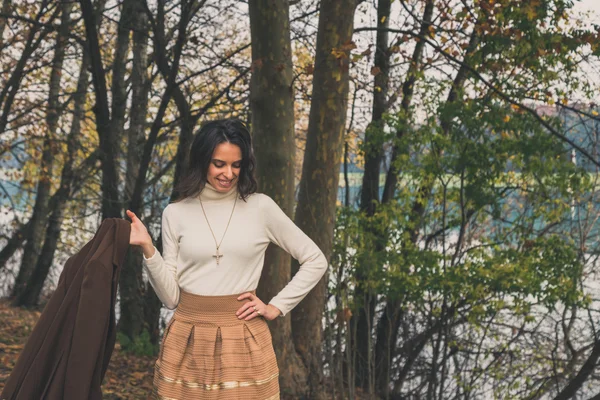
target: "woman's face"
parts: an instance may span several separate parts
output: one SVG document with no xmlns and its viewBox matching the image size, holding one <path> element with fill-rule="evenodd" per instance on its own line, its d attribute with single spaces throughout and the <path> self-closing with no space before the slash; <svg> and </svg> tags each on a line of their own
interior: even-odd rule
<svg viewBox="0 0 600 400">
<path fill-rule="evenodd" d="M 239 146 L 226 142 L 216 145 L 208 170 L 207 177 L 208 182 L 219 192 L 227 192 L 236 184 L 240 173 L 242 158 L 241 150 Z"/>
</svg>

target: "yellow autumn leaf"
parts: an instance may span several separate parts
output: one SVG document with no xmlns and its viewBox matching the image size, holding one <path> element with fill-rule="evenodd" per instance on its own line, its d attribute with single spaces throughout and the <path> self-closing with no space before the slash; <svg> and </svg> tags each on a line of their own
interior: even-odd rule
<svg viewBox="0 0 600 400">
<path fill-rule="evenodd" d="M 142 372 L 133 372 L 132 374 L 133 378 L 139 380 L 143 379 L 146 375 L 146 373 Z"/>
<path fill-rule="evenodd" d="M 504 122 L 509 122 L 511 118 L 509 115 L 506 115 L 503 119 Z"/>
<path fill-rule="evenodd" d="M 431 25 L 428 28 L 428 33 L 429 37 L 433 38 L 435 35 L 435 27 Z"/>
<path fill-rule="evenodd" d="M 526 12 L 526 13 L 528 20 L 532 20 L 536 18 L 537 14 L 537 13 L 533 7 L 527 7 Z"/>
</svg>

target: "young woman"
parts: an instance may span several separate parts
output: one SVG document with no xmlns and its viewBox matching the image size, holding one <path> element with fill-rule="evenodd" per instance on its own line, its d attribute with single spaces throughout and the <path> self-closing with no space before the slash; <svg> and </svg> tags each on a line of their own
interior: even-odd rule
<svg viewBox="0 0 600 400">
<path fill-rule="evenodd" d="M 327 269 L 327 260 L 316 244 L 295 225 L 270 197 L 256 192 L 256 181 L 253 175 L 255 164 L 250 134 L 244 124 L 234 118 L 206 123 L 197 134 L 190 149 L 188 171 L 178 188 L 179 199 L 166 207 L 162 214 L 162 254 L 156 249 L 145 227 L 135 214 L 128 210 L 127 214 L 132 220 L 130 244 L 141 246 L 144 256 L 143 264 L 152 286 L 165 306 L 176 311 L 165 329 L 154 377 L 155 394 L 161 399 L 251 399 L 256 400 L 279 399 L 278 369 L 266 320 L 284 316 L 298 304 L 318 282 Z M 291 280 L 276 296 L 266 303 L 255 294 L 263 265 L 266 248 L 270 242 L 280 246 L 300 262 L 300 269 Z"/>
</svg>

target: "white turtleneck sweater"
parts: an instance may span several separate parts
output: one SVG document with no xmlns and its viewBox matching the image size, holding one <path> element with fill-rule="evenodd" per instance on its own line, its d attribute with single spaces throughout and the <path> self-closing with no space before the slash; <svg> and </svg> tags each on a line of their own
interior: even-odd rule
<svg viewBox="0 0 600 400">
<path fill-rule="evenodd" d="M 284 316 L 297 305 L 318 282 L 327 269 L 327 260 L 319 248 L 306 234 L 302 232 L 269 196 L 259 193 L 251 194 L 245 201 L 238 197 L 229 227 L 223 236 L 234 205 L 235 198 L 238 194 L 236 186 L 227 192 L 220 192 L 207 183 L 199 196 L 169 204 L 162 212 L 162 229 L 163 251 L 162 255 L 155 247 L 155 253 L 149 258 L 144 257 L 143 264 L 149 275 L 149 281 L 160 299 L 167 308 L 174 309 L 179 302 L 180 289 L 186 292 L 199 295 L 232 295 L 257 289 L 264 261 L 265 252 L 269 243 L 273 242 L 300 262 L 300 269 L 291 280 L 269 303 L 278 308 Z M 216 245 L 201 207 L 200 198 L 217 241 L 222 241 L 220 248 L 221 257 L 218 266 L 215 257 Z"/>
</svg>

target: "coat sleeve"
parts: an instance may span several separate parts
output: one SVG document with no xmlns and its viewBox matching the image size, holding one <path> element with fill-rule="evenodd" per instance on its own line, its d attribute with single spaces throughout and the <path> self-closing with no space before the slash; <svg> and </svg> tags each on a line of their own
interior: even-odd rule
<svg viewBox="0 0 600 400">
<path fill-rule="evenodd" d="M 293 309 L 310 291 L 316 285 L 326 272 L 328 265 L 327 259 L 317 245 L 297 226 L 269 196 L 263 195 L 260 199 L 260 207 L 270 241 L 277 245 L 286 251 L 300 263 L 299 270 L 292 279 L 269 303 L 279 309 L 283 316 Z"/>
<path fill-rule="evenodd" d="M 99 258 L 88 263 L 85 267 L 73 331 L 71 346 L 67 363 L 65 379 L 65 399 L 87 399 L 90 392 L 91 382 L 98 360 L 104 353 L 110 313 L 113 266 L 112 263 L 107 264 Z"/>
<path fill-rule="evenodd" d="M 162 255 L 155 246 L 155 253 L 149 258 L 143 257 L 143 265 L 148 273 L 149 281 L 162 303 L 169 309 L 175 309 L 179 302 L 180 292 L 177 276 L 177 261 L 179 250 L 179 240 L 176 232 L 172 206 L 168 205 L 163 211 L 162 216 L 162 237 L 163 251 Z"/>
</svg>

